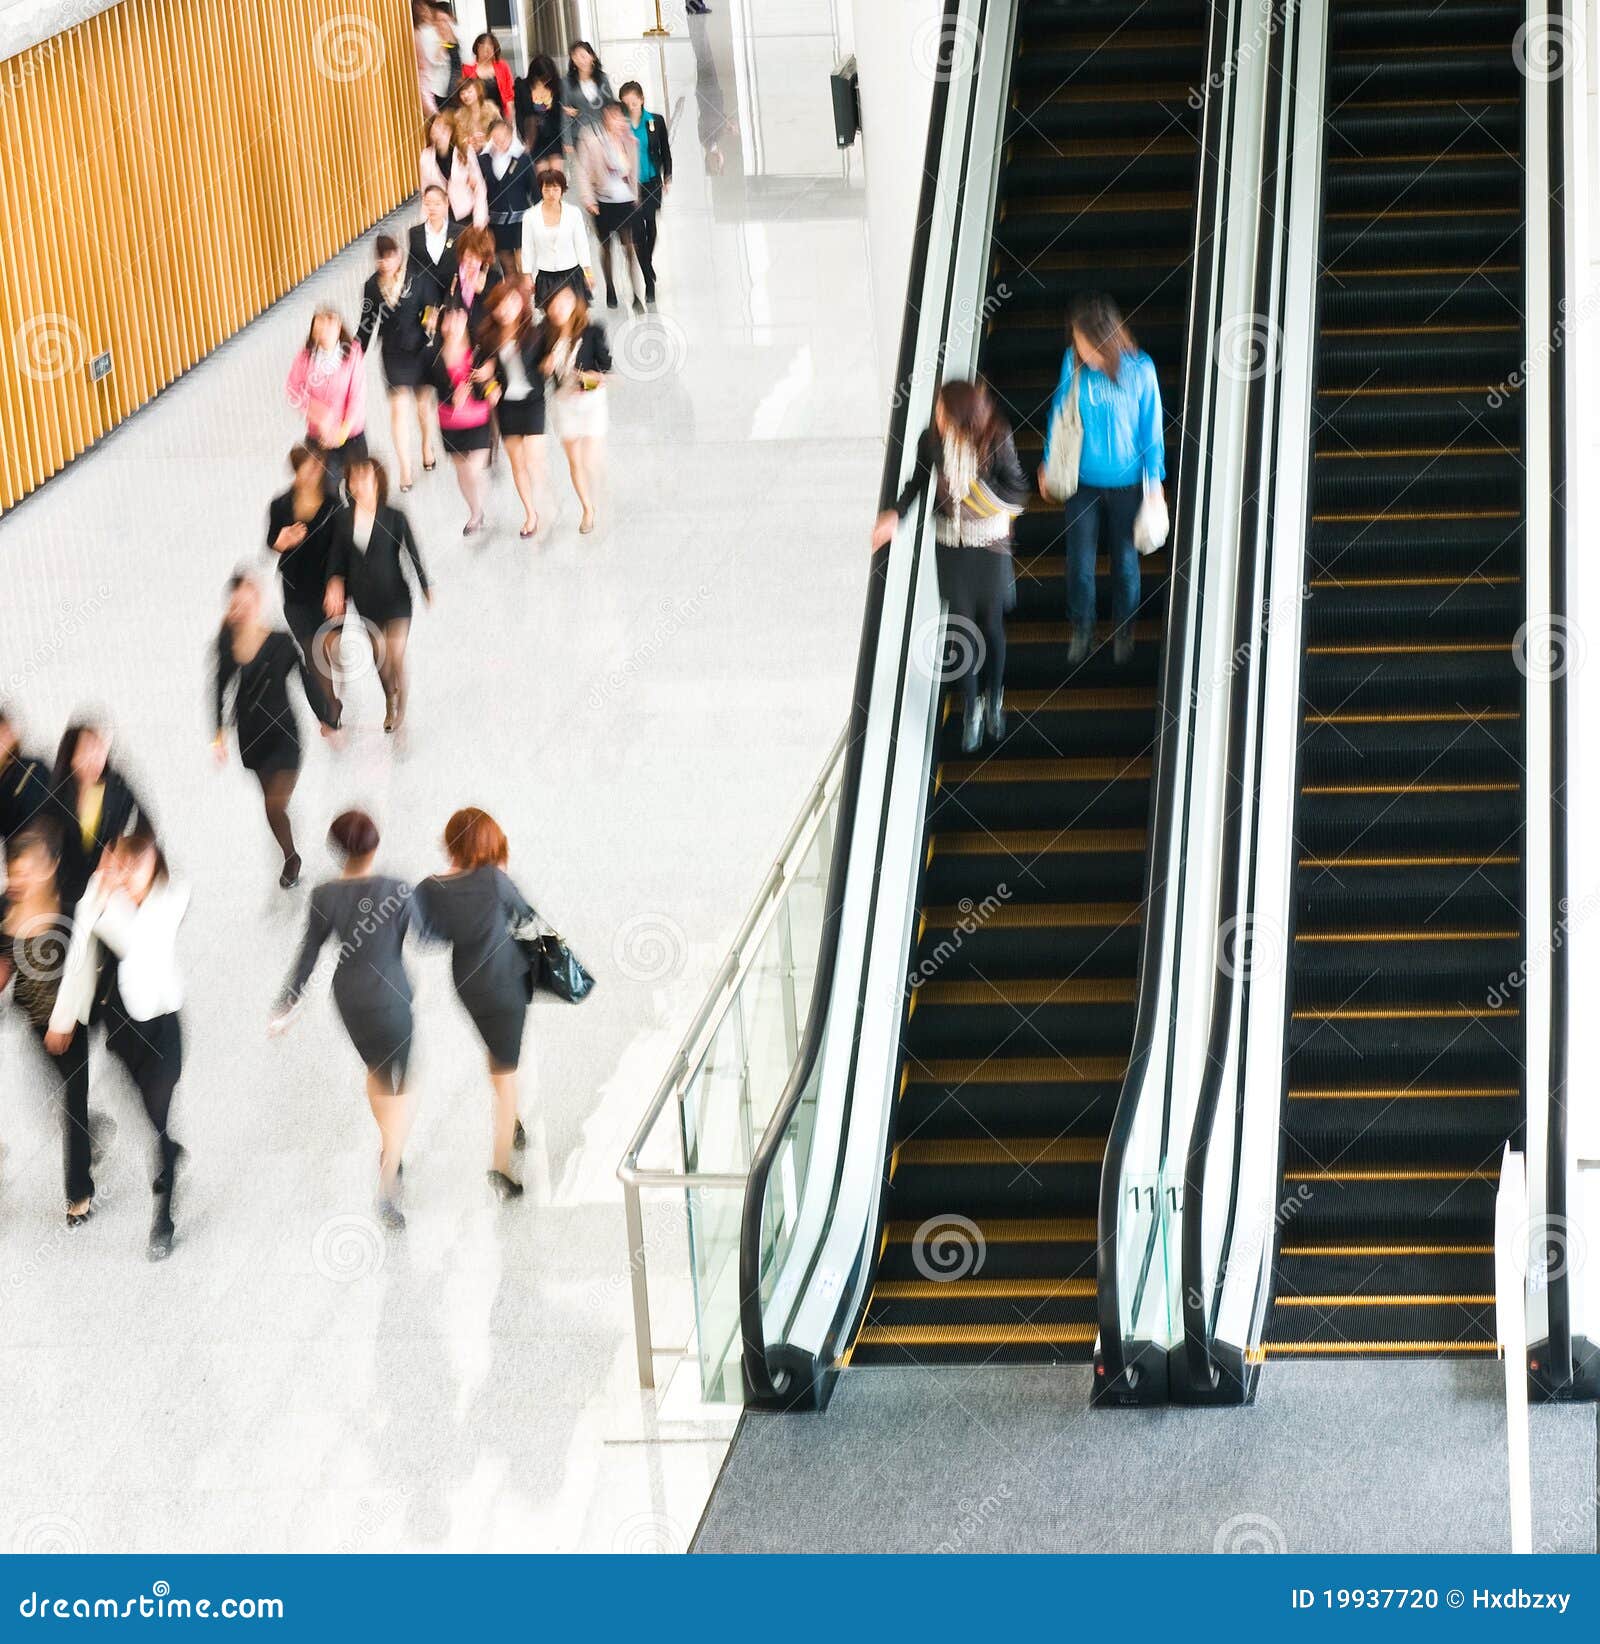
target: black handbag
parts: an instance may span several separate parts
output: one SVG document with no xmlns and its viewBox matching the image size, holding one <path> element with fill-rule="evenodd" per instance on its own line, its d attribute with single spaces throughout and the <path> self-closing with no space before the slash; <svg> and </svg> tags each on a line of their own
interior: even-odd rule
<svg viewBox="0 0 1600 1644">
<path fill-rule="evenodd" d="M 514 938 L 527 963 L 525 982 L 530 1002 L 538 990 L 546 991 L 567 1002 L 580 1003 L 593 989 L 594 981 L 559 935 L 553 931 Z"/>
</svg>

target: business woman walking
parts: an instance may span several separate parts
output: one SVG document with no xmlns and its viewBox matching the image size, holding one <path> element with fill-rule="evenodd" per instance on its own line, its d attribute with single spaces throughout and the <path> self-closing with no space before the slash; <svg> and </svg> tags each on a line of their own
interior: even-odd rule
<svg viewBox="0 0 1600 1644">
<path fill-rule="evenodd" d="M 403 961 L 404 944 L 412 925 L 411 887 L 404 881 L 373 871 L 381 835 L 371 816 L 353 809 L 335 818 L 328 832 L 328 846 L 343 866 L 339 877 L 316 886 L 311 895 L 304 941 L 273 1018 L 273 1031 L 283 1031 L 298 1013 L 323 946 L 334 939 L 337 957 L 332 982 L 334 1000 L 342 1025 L 366 1068 L 366 1097 L 380 1134 L 379 1213 L 385 1224 L 398 1230 L 406 1225 L 397 1201 L 404 1147 L 415 1112 L 406 1086 L 413 1031 L 412 986 Z"/>
<path fill-rule="evenodd" d="M 525 262 L 534 279 L 533 306 L 544 311 L 555 291 L 567 286 L 587 302 L 590 298 L 589 243 L 585 213 L 566 198 L 569 184 L 563 171 L 548 168 L 539 177 L 540 199 L 525 218 Z"/>
<path fill-rule="evenodd" d="M 70 910 L 82 896 L 107 847 L 149 814 L 128 781 L 111 763 L 111 734 L 99 723 L 81 721 L 70 724 L 61 737 L 51 781 L 50 813 L 63 821 L 60 866 L 62 904 Z"/>
<path fill-rule="evenodd" d="M 337 508 L 335 499 L 327 494 L 326 470 L 320 456 L 307 445 L 295 445 L 288 456 L 293 476 L 290 488 L 272 499 L 268 511 L 266 546 L 276 557 L 285 621 L 336 717 L 340 708 L 328 647 L 329 635 L 323 630 L 328 558 Z"/>
<path fill-rule="evenodd" d="M 424 193 L 431 187 L 440 187 L 445 191 L 452 221 L 457 228 L 485 225 L 487 221 L 487 198 L 477 157 L 470 142 L 470 117 L 463 118 L 442 110 L 428 121 L 428 139 L 419 156 L 419 189 Z"/>
<path fill-rule="evenodd" d="M 302 746 L 288 690 L 290 679 L 299 679 L 308 704 L 328 735 L 339 726 L 339 718 L 288 633 L 272 629 L 263 621 L 261 591 L 251 577 L 236 574 L 229 582 L 226 613 L 216 640 L 213 752 L 219 766 L 226 762 L 229 726 L 236 732 L 241 763 L 258 781 L 268 826 L 284 857 L 279 886 L 289 890 L 298 884 L 302 863 L 294 842 L 288 811 L 302 763 Z"/>
<path fill-rule="evenodd" d="M 388 503 L 387 475 L 381 463 L 369 457 L 351 466 L 349 473 L 350 502 L 336 520 L 325 609 L 329 619 L 342 617 L 352 604 L 366 627 L 386 701 L 385 732 L 397 731 L 403 723 L 407 697 L 406 652 L 413 607 L 412 582 L 430 605 L 433 595 L 411 525 L 404 512 Z"/>
<path fill-rule="evenodd" d="M 535 912 L 505 871 L 509 853 L 505 834 L 491 816 L 478 808 L 464 808 L 451 815 L 443 835 L 449 870 L 424 880 L 416 888 L 417 911 L 424 934 L 451 947 L 455 988 L 486 1050 L 493 1101 L 493 1141 L 489 1181 L 503 1200 L 522 1196 L 523 1186 L 513 1175 L 513 1156 L 519 1140 L 517 1076 L 530 993 L 527 961 L 511 932 L 534 921 Z"/>
<path fill-rule="evenodd" d="M 376 269 L 364 284 L 361 318 L 355 341 L 365 352 L 375 335 L 380 339 L 381 363 L 390 405 L 391 434 L 396 454 L 401 492 L 412 489 L 408 429 L 413 414 L 420 429 L 423 467 L 433 467 L 431 418 L 433 395 L 429 370 L 430 341 L 424 317 L 433 297 L 433 282 L 423 270 L 412 271 L 395 238 L 381 233 L 375 243 Z"/>
<path fill-rule="evenodd" d="M 48 1053 L 60 1058 L 98 1010 L 105 1027 L 105 1047 L 122 1065 L 137 1089 L 155 1135 L 157 1168 L 152 1184 L 154 1207 L 148 1242 L 148 1257 L 160 1261 L 170 1254 L 174 1237 L 173 1203 L 178 1167 L 185 1151 L 170 1135 L 171 1104 L 182 1072 L 183 1043 L 180 1016 L 184 990 L 176 952 L 178 929 L 190 901 L 187 886 L 173 877 L 148 822 L 142 819 L 107 850 L 75 911 L 71 939 L 45 1042 Z M 103 971 L 98 958 L 103 947 L 111 956 Z"/>
<path fill-rule="evenodd" d="M 540 369 L 549 380 L 555 424 L 567 458 L 573 487 L 582 507 L 580 534 L 589 534 L 595 527 L 594 490 L 602 458 L 608 423 L 605 384 L 612 360 L 603 326 L 590 320 L 587 303 L 567 286 L 550 295 L 540 342 Z"/>
<path fill-rule="evenodd" d="M 491 129 L 489 143 L 480 157 L 488 195 L 489 223 L 502 272 L 508 278 L 521 277 L 525 217 L 533 202 L 536 186 L 533 164 L 526 152 L 512 146 L 512 126 L 506 120 L 498 120 Z"/>
<path fill-rule="evenodd" d="M 337 310 L 323 306 L 314 313 L 305 343 L 292 363 L 287 382 L 289 403 L 305 413 L 307 442 L 320 452 L 335 487 L 349 462 L 365 455 L 366 378 L 363 351 L 350 333 Z"/>
<path fill-rule="evenodd" d="M 493 363 L 479 360 L 471 342 L 467 311 L 453 300 L 441 310 L 439 344 L 432 361 L 432 378 L 438 398 L 441 438 L 454 467 L 458 484 L 470 512 L 462 536 L 475 535 L 484 526 L 484 482 L 493 436 L 488 386 L 494 374 Z"/>
<path fill-rule="evenodd" d="M 526 514 L 519 535 L 525 540 L 535 536 L 539 527 L 536 500 L 544 476 L 545 378 L 540 369 L 540 341 L 522 285 L 506 281 L 485 298 L 485 323 L 479 337 L 479 352 L 492 362 L 494 373 L 491 389 L 498 424 L 516 490 Z"/>
</svg>

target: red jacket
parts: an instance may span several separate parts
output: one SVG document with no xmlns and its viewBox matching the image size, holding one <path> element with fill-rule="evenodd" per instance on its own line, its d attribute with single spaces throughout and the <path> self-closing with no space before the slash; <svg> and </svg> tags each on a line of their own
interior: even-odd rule
<svg viewBox="0 0 1600 1644">
<path fill-rule="evenodd" d="M 497 60 L 494 65 L 498 100 L 504 117 L 509 121 L 514 121 L 515 100 L 514 75 L 509 65 L 503 60 Z M 474 60 L 463 65 L 463 78 L 479 78 L 478 65 Z"/>
</svg>

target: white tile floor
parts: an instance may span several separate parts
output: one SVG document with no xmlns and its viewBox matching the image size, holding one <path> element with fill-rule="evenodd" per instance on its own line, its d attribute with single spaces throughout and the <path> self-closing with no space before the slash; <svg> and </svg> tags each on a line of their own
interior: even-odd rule
<svg viewBox="0 0 1600 1644">
<path fill-rule="evenodd" d="M 186 927 L 188 1060 L 175 1124 L 191 1151 L 173 1260 L 155 1268 L 142 1258 L 148 1202 L 142 1117 L 112 1068 L 96 1067 L 95 1103 L 121 1126 L 100 1174 L 102 1213 L 68 1237 L 47 1087 L 9 1005 L 0 1006 L 0 1389 L 0 1550 L 658 1549 L 685 1545 L 720 1461 L 729 1424 L 663 1419 L 637 1390 L 616 1160 L 845 715 L 882 446 L 862 221 L 834 154 L 825 77 L 754 79 L 743 14 L 722 8 L 691 36 L 676 5 L 675 36 L 662 50 L 629 36 L 598 42 L 614 78 L 636 75 L 675 113 L 677 180 L 661 230 L 661 317 L 619 331 L 609 486 L 600 535 L 580 542 L 559 452 L 550 453 L 559 520 L 547 545 L 529 549 L 502 470 L 488 539 L 461 540 L 462 504 L 443 466 L 406 499 L 439 591 L 412 634 L 412 715 L 403 747 L 384 738 L 375 681 L 355 691 L 349 748 L 312 747 L 294 811 L 310 870 L 327 871 L 320 831 L 335 808 L 361 802 L 386 825 L 385 864 L 409 875 L 433 869 L 442 819 L 457 803 L 483 803 L 508 825 L 515 873 L 599 975 L 592 1001 L 536 1011 L 526 1055 L 530 1198 L 501 1209 L 486 1189 L 487 1106 L 478 1048 L 437 959 L 418 960 L 420 1126 L 407 1159 L 408 1232 L 386 1241 L 369 1220 L 374 1141 L 355 1059 L 324 1000 L 285 1039 L 267 1041 L 265 1019 L 296 942 L 304 896 L 278 892 L 270 843 L 249 778 L 209 761 L 205 664 L 227 573 L 250 563 L 296 427 L 281 382 L 314 302 L 332 296 L 352 314 L 371 251 L 355 247 L 0 524 L 0 683 L 42 750 L 76 707 L 102 706 L 196 896 Z M 740 121 L 738 162 L 708 177 L 697 138 L 696 89 L 712 67 Z M 821 29 L 827 4 L 785 6 L 783 26 Z M 776 173 L 751 160 L 766 121 Z M 388 444 L 374 366 L 376 445 Z"/>
</svg>

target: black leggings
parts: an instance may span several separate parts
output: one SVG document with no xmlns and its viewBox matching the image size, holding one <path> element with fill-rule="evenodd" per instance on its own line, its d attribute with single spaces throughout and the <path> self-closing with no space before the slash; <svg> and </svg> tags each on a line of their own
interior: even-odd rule
<svg viewBox="0 0 1600 1644">
<path fill-rule="evenodd" d="M 76 1028 L 65 1050 L 56 1055 L 43 1048 L 47 1027 L 34 1025 L 35 1034 L 56 1078 L 61 1104 L 65 1193 L 69 1205 L 92 1198 L 95 1190 L 91 1167 L 91 1141 L 89 1121 L 88 1029 Z"/>
<path fill-rule="evenodd" d="M 159 1194 L 170 1189 L 172 1163 L 178 1150 L 169 1133 L 170 1104 L 182 1071 L 182 1035 L 179 1015 L 175 1012 L 140 1021 L 131 1020 L 115 997 L 108 1005 L 106 1015 L 106 1048 L 121 1062 L 136 1087 L 156 1136 L 159 1165 L 153 1188 Z"/>
<path fill-rule="evenodd" d="M 976 705 L 980 688 L 991 696 L 1003 687 L 1006 658 L 1005 610 L 1011 591 L 1011 570 L 1009 546 L 993 549 L 939 544 L 936 549 L 940 589 L 950 608 L 943 663 L 946 682 L 962 684 L 964 710 L 970 714 Z"/>
</svg>

